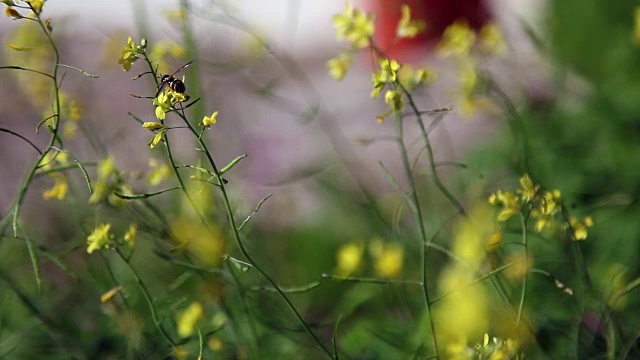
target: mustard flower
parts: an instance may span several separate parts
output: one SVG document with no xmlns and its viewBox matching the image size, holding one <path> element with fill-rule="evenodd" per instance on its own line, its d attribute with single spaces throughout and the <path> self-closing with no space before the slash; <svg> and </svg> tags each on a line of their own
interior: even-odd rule
<svg viewBox="0 0 640 360">
<path fill-rule="evenodd" d="M 332 77 L 337 80 L 341 80 L 345 77 L 347 73 L 354 61 L 354 55 L 348 52 L 341 52 L 337 57 L 330 59 L 327 63 L 327 67 L 329 68 L 329 72 Z"/>
<path fill-rule="evenodd" d="M 497 24 L 493 22 L 489 22 L 480 29 L 478 42 L 480 50 L 489 55 L 499 56 L 506 54 L 507 50 L 503 32 L 501 28 Z"/>
<path fill-rule="evenodd" d="M 502 211 L 498 214 L 497 219 L 499 221 L 506 221 L 514 215 L 518 214 L 521 210 L 521 206 L 520 202 L 514 193 L 509 191 L 506 192 L 498 191 L 489 197 L 489 203 L 496 206 L 501 206 L 503 207 Z"/>
<path fill-rule="evenodd" d="M 149 161 L 149 163 L 151 170 L 148 175 L 147 180 L 149 184 L 153 186 L 157 185 L 166 179 L 170 177 L 171 173 L 170 167 L 165 163 L 161 163 L 152 157 Z"/>
<path fill-rule="evenodd" d="M 88 244 L 87 251 L 90 254 L 96 250 L 99 250 L 109 248 L 111 238 L 111 234 L 109 233 L 111 226 L 111 224 L 102 223 L 95 228 L 92 233 L 88 236 L 87 241 Z"/>
<path fill-rule="evenodd" d="M 196 327 L 197 322 L 203 318 L 204 313 L 203 306 L 198 302 L 194 302 L 178 315 L 176 320 L 177 326 L 177 331 L 180 337 L 185 338 L 191 335 L 194 331 Z"/>
<path fill-rule="evenodd" d="M 445 29 L 441 40 L 437 45 L 437 51 L 441 56 L 446 56 L 457 55 L 455 56 L 467 55 L 470 51 L 476 40 L 476 35 L 465 20 L 458 20 Z"/>
<path fill-rule="evenodd" d="M 171 109 L 172 103 L 168 95 L 168 92 L 161 92 L 153 101 L 153 105 L 156 105 L 155 111 L 155 115 L 157 119 L 163 121 L 166 117 L 166 112 Z"/>
<path fill-rule="evenodd" d="M 217 122 L 218 111 L 214 111 L 211 116 L 205 116 L 202 121 L 201 123 L 204 127 L 208 128 L 209 127 Z"/>
<path fill-rule="evenodd" d="M 390 109 L 394 111 L 401 111 L 403 107 L 403 103 L 402 96 L 401 92 L 398 90 L 388 90 L 385 94 L 385 103 L 387 103 L 388 104 Z"/>
<path fill-rule="evenodd" d="M 138 55 L 143 53 L 144 45 L 137 45 L 130 36 L 128 39 L 127 45 L 124 46 L 122 50 L 122 54 L 118 62 L 118 63 L 122 65 L 124 71 L 129 71 L 133 63 L 138 59 Z"/>
<path fill-rule="evenodd" d="M 56 180 L 53 187 L 47 190 L 43 194 L 43 198 L 46 200 L 56 199 L 61 201 L 65 199 L 69 187 L 68 182 L 66 176 L 59 173 L 54 173 L 49 175 Z"/>
<path fill-rule="evenodd" d="M 353 242 L 341 246 L 338 251 L 336 255 L 336 259 L 337 263 L 335 272 L 340 276 L 349 276 L 359 268 L 361 264 L 364 250 L 364 245 L 357 243 Z"/>
<path fill-rule="evenodd" d="M 150 148 L 152 148 L 152 149 L 160 143 L 164 137 L 167 131 L 167 129 L 166 128 L 157 132 L 156 134 L 149 144 Z"/>
<path fill-rule="evenodd" d="M 371 242 L 369 249 L 371 254 L 374 259 L 374 268 L 378 276 L 385 278 L 396 278 L 400 277 L 402 273 L 404 254 L 404 248 L 398 243 L 385 244 L 382 240 L 378 239 Z"/>
<path fill-rule="evenodd" d="M 552 191 L 545 191 L 543 195 L 540 198 L 541 203 L 540 208 L 541 212 L 546 215 L 548 214 L 552 215 L 556 213 L 561 207 L 561 192 L 556 189 Z"/>
<path fill-rule="evenodd" d="M 44 0 L 25 0 L 25 2 L 29 3 L 31 7 L 36 14 L 40 14 L 42 10 L 42 8 L 44 4 Z"/>
<path fill-rule="evenodd" d="M 398 80 L 402 85 L 402 86 L 409 91 L 414 89 L 419 86 L 431 83 L 436 80 L 438 75 L 436 70 L 431 68 L 423 68 L 415 69 L 408 65 L 401 67 L 397 74 Z"/>
<path fill-rule="evenodd" d="M 8 17 L 13 17 L 14 19 L 14 20 L 23 18 L 23 16 L 16 10 L 12 7 L 11 6 L 7 6 L 5 10 L 5 15 Z"/>
<path fill-rule="evenodd" d="M 336 36 L 338 40 L 347 39 L 351 44 L 353 48 L 363 48 L 369 45 L 369 42 L 374 32 L 374 16 L 371 14 L 366 14 L 360 10 L 354 8 L 351 2 L 347 2 L 343 13 L 335 15 L 333 18 L 333 24 L 336 30 Z"/>
<path fill-rule="evenodd" d="M 145 122 L 141 125 L 144 129 L 153 131 L 156 130 L 164 129 L 166 128 L 163 124 L 154 122 Z"/>
<path fill-rule="evenodd" d="M 581 220 L 580 220 L 572 216 L 569 221 L 571 228 L 573 231 L 573 235 L 575 240 L 585 240 L 588 235 L 587 229 L 594 224 L 593 220 L 589 215 Z"/>
<path fill-rule="evenodd" d="M 100 302 L 102 303 L 106 303 L 111 301 L 118 294 L 122 291 L 122 287 L 118 286 L 113 288 L 101 295 Z"/>
<path fill-rule="evenodd" d="M 521 187 L 521 189 L 516 190 L 522 197 L 524 203 L 531 201 L 535 198 L 540 187 L 539 185 L 534 185 L 531 179 L 528 174 L 523 175 L 519 180 Z"/>
<path fill-rule="evenodd" d="M 138 228 L 136 223 L 132 223 L 129 228 L 128 230 L 123 237 L 124 241 L 132 248 L 134 247 L 137 234 L 137 230 Z"/>
<path fill-rule="evenodd" d="M 411 8 L 407 5 L 403 3 L 401 11 L 402 11 L 402 16 L 396 31 L 396 35 L 400 38 L 413 38 L 416 36 L 426 28 L 426 23 L 421 20 L 411 20 Z"/>
</svg>

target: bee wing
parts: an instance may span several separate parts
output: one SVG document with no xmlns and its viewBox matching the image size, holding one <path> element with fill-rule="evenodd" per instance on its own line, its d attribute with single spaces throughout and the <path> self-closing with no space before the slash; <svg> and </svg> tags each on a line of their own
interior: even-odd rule
<svg viewBox="0 0 640 360">
<path fill-rule="evenodd" d="M 189 66 L 193 63 L 193 59 L 192 61 L 190 61 L 184 65 L 174 72 L 171 76 L 173 76 L 179 72 L 183 70 Z"/>
</svg>

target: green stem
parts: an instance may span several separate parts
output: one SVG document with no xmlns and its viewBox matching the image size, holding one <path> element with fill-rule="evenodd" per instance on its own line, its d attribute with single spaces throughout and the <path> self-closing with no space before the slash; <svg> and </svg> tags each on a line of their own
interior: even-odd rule
<svg viewBox="0 0 640 360">
<path fill-rule="evenodd" d="M 524 249 L 525 273 L 523 276 L 520 296 L 518 309 L 517 314 L 516 323 L 516 327 L 519 327 L 522 317 L 527 287 L 527 280 L 529 271 L 528 266 L 528 250 L 527 227 L 527 220 L 528 216 L 521 214 L 520 219 L 521 219 L 522 237 L 522 244 Z"/>
<path fill-rule="evenodd" d="M 173 347 L 175 351 L 176 344 L 171 338 L 160 322 L 152 299 L 148 290 L 137 273 L 137 272 L 130 263 L 128 259 L 124 256 L 120 250 L 116 248 L 116 252 L 129 269 L 132 275 L 136 281 L 140 289 L 144 296 L 149 308 L 153 322 L 158 330 L 172 347 Z"/>
<path fill-rule="evenodd" d="M 432 335 L 432 340 L 435 353 L 438 359 L 439 355 L 435 325 L 432 315 L 431 303 L 428 288 L 427 265 L 427 250 L 430 243 L 427 237 L 423 219 L 424 219 L 411 170 L 411 166 L 407 152 L 404 137 L 402 115 L 396 111 L 396 132 L 402 160 L 403 168 L 409 184 L 409 190 L 413 204 L 416 224 L 418 228 L 420 237 L 423 245 L 423 250 L 421 255 L 422 267 L 422 285 L 426 308 Z"/>
<path fill-rule="evenodd" d="M 271 277 L 262 269 L 248 252 L 239 234 L 238 228 L 224 183 L 222 176 L 211 154 L 203 140 L 199 137 L 197 132 L 183 113 L 180 113 L 176 108 L 176 113 L 180 116 L 186 125 L 197 140 L 200 147 L 205 155 L 217 178 L 230 225 L 235 241 L 243 256 L 276 291 L 288 307 L 305 330 L 325 353 L 329 358 L 334 359 L 334 354 L 325 346 L 311 329 L 288 297 Z"/>
</svg>

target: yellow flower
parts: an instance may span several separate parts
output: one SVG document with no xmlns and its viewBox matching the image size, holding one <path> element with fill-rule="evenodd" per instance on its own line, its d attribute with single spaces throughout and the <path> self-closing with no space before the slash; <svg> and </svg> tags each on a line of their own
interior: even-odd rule
<svg viewBox="0 0 640 360">
<path fill-rule="evenodd" d="M 103 224 L 98 225 L 88 237 L 87 240 L 88 246 L 87 251 L 90 255 L 95 250 L 105 249 L 108 248 L 111 237 L 109 233 L 112 224 L 101 223 Z"/>
<path fill-rule="evenodd" d="M 8 17 L 13 17 L 15 21 L 15 19 L 20 19 L 24 17 L 16 10 L 13 7 L 9 6 L 5 9 L 5 15 Z"/>
<path fill-rule="evenodd" d="M 143 126 L 144 129 L 151 130 L 151 131 L 156 130 L 164 129 L 165 127 L 163 124 L 154 122 L 144 122 L 142 126 Z"/>
<path fill-rule="evenodd" d="M 341 52 L 337 57 L 330 59 L 327 63 L 327 67 L 329 68 L 329 72 L 332 77 L 337 80 L 342 80 L 346 75 L 349 69 L 354 61 L 354 57 L 351 53 L 347 52 Z"/>
<path fill-rule="evenodd" d="M 198 302 L 194 302 L 178 315 L 176 320 L 177 326 L 177 331 L 180 337 L 185 338 L 189 336 L 194 332 L 196 325 L 199 320 L 203 318 L 204 312 L 202 305 Z"/>
<path fill-rule="evenodd" d="M 637 6 L 634 10 L 634 25 L 632 35 L 632 40 L 635 45 L 640 46 L 640 6 Z"/>
<path fill-rule="evenodd" d="M 534 185 L 531 179 L 528 174 L 526 174 L 518 180 L 521 185 L 521 189 L 517 190 L 517 191 L 522 197 L 524 203 L 531 201 L 535 198 L 538 191 L 540 187 L 539 185 Z"/>
<path fill-rule="evenodd" d="M 214 111 L 211 116 L 205 116 L 203 119 L 201 124 L 205 127 L 209 127 L 217 122 L 218 111 Z"/>
<path fill-rule="evenodd" d="M 371 38 L 374 32 L 374 16 L 371 14 L 366 14 L 360 10 L 353 8 L 352 3 L 348 1 L 342 14 L 338 14 L 333 17 L 333 24 L 336 30 L 336 35 L 338 40 L 346 39 L 351 42 L 352 48 L 362 48 L 368 46 Z"/>
<path fill-rule="evenodd" d="M 505 221 L 512 217 L 520 212 L 521 205 L 518 199 L 515 194 L 509 191 L 506 192 L 498 191 L 489 197 L 489 203 L 496 206 L 501 206 L 503 207 L 502 211 L 498 214 L 497 219 L 499 221 Z"/>
<path fill-rule="evenodd" d="M 446 28 L 444 32 L 441 40 L 437 45 L 437 51 L 441 56 L 446 56 L 457 55 L 455 56 L 467 55 L 474 44 L 476 39 L 476 35 L 465 20 L 458 20 Z"/>
<path fill-rule="evenodd" d="M 390 109 L 396 111 L 401 111 L 403 107 L 402 95 L 401 95 L 400 91 L 394 90 L 388 90 L 385 94 L 385 103 L 387 103 L 388 104 Z"/>
<path fill-rule="evenodd" d="M 144 47 L 138 45 L 133 41 L 131 37 L 128 37 L 127 45 L 124 46 L 122 50 L 122 54 L 118 62 L 118 63 L 122 65 L 124 71 L 129 71 L 132 65 L 138 58 L 137 54 L 141 54 Z"/>
<path fill-rule="evenodd" d="M 592 226 L 594 223 L 591 217 L 589 215 L 581 220 L 574 217 L 570 217 L 570 224 L 575 240 L 586 240 L 588 233 L 587 229 Z"/>
<path fill-rule="evenodd" d="M 43 7 L 44 1 L 42 0 L 25 0 L 25 2 L 29 3 L 36 14 L 40 14 L 42 10 L 42 5 Z"/>
<path fill-rule="evenodd" d="M 223 341 L 218 337 L 214 336 L 213 336 L 208 339 L 207 344 L 208 348 L 213 351 L 219 351 L 223 349 L 224 345 Z"/>
<path fill-rule="evenodd" d="M 399 38 L 412 38 L 416 36 L 426 28 L 426 22 L 419 20 L 410 20 L 411 16 L 411 10 L 409 6 L 403 3 L 402 8 L 402 16 L 400 21 L 398 25 L 396 33 Z"/>
<path fill-rule="evenodd" d="M 504 35 L 501 28 L 497 24 L 493 22 L 489 22 L 482 27 L 479 34 L 479 46 L 482 51 L 487 54 L 497 56 L 506 54 L 507 50 L 506 44 L 504 39 Z"/>
<path fill-rule="evenodd" d="M 385 278 L 396 278 L 400 277 L 402 273 L 404 253 L 403 246 L 397 243 L 384 244 L 383 240 L 374 240 L 370 246 L 370 252 L 374 259 L 374 268 L 378 276 Z"/>
<path fill-rule="evenodd" d="M 353 242 L 341 246 L 338 251 L 336 255 L 337 266 L 335 272 L 340 276 L 349 276 L 359 268 L 362 262 L 362 258 L 364 250 L 364 245 L 357 243 Z"/>
<path fill-rule="evenodd" d="M 397 74 L 398 80 L 406 90 L 411 91 L 415 88 L 422 85 L 431 83 L 436 80 L 438 75 L 437 70 L 430 68 L 422 68 L 415 70 L 412 66 L 406 65 L 399 70 Z"/>
<path fill-rule="evenodd" d="M 487 243 L 485 247 L 487 252 L 492 252 L 499 248 L 500 247 L 502 243 L 503 235 L 501 231 L 497 231 L 495 232 L 489 236 Z"/>
<path fill-rule="evenodd" d="M 153 149 L 156 145 L 160 143 L 164 137 L 167 131 L 167 129 L 163 129 L 159 131 L 158 131 L 152 140 L 149 144 L 150 148 L 152 148 Z"/>
<path fill-rule="evenodd" d="M 162 41 L 155 42 L 149 53 L 149 58 L 153 59 L 158 65 L 158 73 L 165 74 L 170 71 L 170 64 L 167 60 L 171 58 L 176 59 L 183 59 L 185 55 L 185 51 L 184 46 L 169 40 L 160 40 Z"/>
<path fill-rule="evenodd" d="M 53 187 L 47 190 L 43 194 L 43 198 L 46 200 L 56 199 L 60 200 L 64 200 L 68 191 L 68 183 L 67 178 L 63 175 L 59 173 L 54 173 L 49 175 L 56 180 Z"/>
<path fill-rule="evenodd" d="M 152 158 L 149 162 L 151 169 L 148 175 L 147 179 L 149 184 L 153 186 L 157 185 L 161 182 L 166 179 L 171 175 L 171 171 L 169 166 L 165 163 L 159 163 L 156 159 Z"/>
<path fill-rule="evenodd" d="M 111 289 L 102 295 L 100 299 L 101 303 L 104 303 L 109 302 L 123 289 L 121 288 L 123 287 L 119 286 Z"/>
<path fill-rule="evenodd" d="M 132 248 L 134 247 L 137 234 L 137 224 L 133 222 L 130 226 L 128 230 L 123 237 L 124 241 Z"/>
<path fill-rule="evenodd" d="M 552 191 L 546 191 L 541 197 L 541 201 L 540 210 L 543 215 L 552 215 L 556 213 L 561 207 L 561 194 L 559 190 L 556 189 Z"/>
<path fill-rule="evenodd" d="M 155 113 L 156 119 L 163 121 L 166 117 L 166 112 L 170 110 L 172 104 L 168 95 L 168 91 L 166 92 L 161 92 L 153 101 L 153 105 L 156 105 Z"/>
</svg>

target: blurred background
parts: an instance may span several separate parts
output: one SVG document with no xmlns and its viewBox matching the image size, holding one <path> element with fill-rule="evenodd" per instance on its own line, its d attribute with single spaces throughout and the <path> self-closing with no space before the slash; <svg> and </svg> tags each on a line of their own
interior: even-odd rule
<svg viewBox="0 0 640 360">
<path fill-rule="evenodd" d="M 322 274 L 403 280 L 421 279 L 421 245 L 411 213 L 399 188 L 407 189 L 391 117 L 379 124 L 377 117 L 388 109 L 382 99 L 371 99 L 371 75 L 377 67 L 368 51 L 361 51 L 345 79 L 337 81 L 328 74 L 327 61 L 349 46 L 336 40 L 332 17 L 344 10 L 346 1 L 148 1 L 110 2 L 50 0 L 43 7 L 43 17 L 49 17 L 62 62 L 100 76 L 94 79 L 70 70 L 65 73 L 62 88 L 80 114 L 62 133 L 66 148 L 96 176 L 96 164 L 110 155 L 132 193 L 146 193 L 176 186 L 170 176 L 152 184 L 149 176 L 167 159 L 161 148 L 148 149 L 153 135 L 134 120 L 155 121 L 152 101 L 131 96 L 154 96 L 157 89 L 149 75 L 131 79 L 149 70 L 139 60 L 128 73 L 117 63 L 129 36 L 138 44 L 145 37 L 162 74 L 170 74 L 192 59 L 195 63 L 183 71 L 188 96 L 199 101 L 187 111 L 193 122 L 219 110 L 218 121 L 206 134 L 208 147 L 221 167 L 243 153 L 246 157 L 225 176 L 236 218 L 244 220 L 268 194 L 272 194 L 242 232 L 249 251 L 279 285 L 289 287 L 312 285 L 311 290 L 292 295 L 293 301 L 325 343 L 329 345 L 337 319 L 341 318 L 341 348 L 347 359 L 427 358 L 430 351 L 421 288 L 408 284 L 385 285 L 325 280 Z M 452 108 L 444 117 L 427 118 L 438 174 L 454 196 L 469 211 L 496 190 L 518 189 L 518 178 L 527 173 L 546 190 L 560 189 L 566 209 L 577 216 L 592 216 L 595 223 L 576 255 L 573 245 L 539 234 L 530 248 L 534 264 L 576 292 L 569 297 L 546 278 L 532 277 L 527 299 L 527 322 L 531 335 L 519 343 L 530 357 L 583 358 L 614 352 L 621 358 L 635 356 L 639 317 L 634 281 L 638 278 L 640 165 L 640 32 L 636 1 L 430 0 L 354 1 L 354 6 L 375 14 L 375 41 L 391 57 L 410 67 L 426 67 L 438 73 L 437 80 L 414 94 L 420 110 Z M 111 221 L 120 233 L 134 220 L 142 223 L 131 263 L 146 282 L 165 324 L 175 338 L 181 312 L 191 303 L 202 303 L 206 313 L 207 355 L 228 358 L 321 358 L 322 354 L 307 337 L 276 295 L 255 289 L 266 285 L 255 271 L 241 272 L 221 260 L 225 253 L 242 259 L 231 237 L 220 197 L 192 186 L 210 197 L 201 204 L 216 233 L 199 236 L 184 198 L 176 192 L 152 198 L 141 205 L 87 204 L 89 197 L 81 172 L 67 172 L 71 189 L 65 201 L 42 199 L 53 179 L 38 175 L 30 186 L 20 215 L 24 232 L 41 246 L 43 293 L 36 291 L 31 260 L 23 241 L 12 237 L 11 225 L 4 228 L 0 248 L 0 355 L 9 358 L 123 358 L 196 358 L 197 334 L 180 338 L 186 353 L 171 352 L 150 319 L 147 305 L 129 270 L 110 253 L 86 254 L 86 238 L 98 223 Z M 2 69 L 0 126 L 24 136 L 41 148 L 50 140 L 46 128 L 34 129 L 47 114 L 49 90 L 38 89 L 37 77 Z M 465 112 L 460 63 L 437 52 L 447 27 L 461 20 L 478 35 L 486 23 L 496 23 L 503 32 L 507 51 L 501 56 L 477 55 L 475 96 L 483 102 Z M 460 230 L 455 220 L 456 209 L 434 184 L 416 124 L 408 121 L 404 131 L 408 139 L 429 238 L 444 249 L 452 249 Z M 7 217 L 24 176 L 39 154 L 15 136 L 0 132 L 0 216 Z M 42 42 L 22 20 L 0 19 L 0 64 L 51 68 L 47 53 L 11 51 L 7 45 Z M 486 311 L 483 330 L 471 329 L 467 345 L 480 344 L 485 331 L 503 339 L 516 335 L 499 308 Z M 426 31 L 414 39 L 393 40 L 403 4 L 409 4 L 414 18 L 426 21 Z M 199 155 L 189 133 L 171 130 L 174 155 L 182 165 L 195 163 Z M 443 294 L 438 284 L 453 258 L 435 250 L 427 256 L 432 292 Z M 100 304 L 100 294 L 121 285 L 124 296 L 115 303 Z M 517 220 L 505 224 L 504 243 L 520 241 Z M 173 253 L 183 230 L 194 243 L 186 252 Z M 513 304 L 519 296 L 517 283 L 501 279 Z M 216 248 L 200 246 L 196 239 L 216 237 Z M 223 330 L 215 331 L 217 313 L 229 319 Z M 480 251 L 493 261 L 505 261 L 510 251 L 494 256 Z M 201 270 L 205 267 L 221 270 L 220 276 Z M 491 216 L 481 222 L 500 227 Z M 187 260 L 200 268 L 181 267 Z M 620 340 L 606 343 L 611 333 Z M 487 300 L 500 297 L 487 291 Z"/>
</svg>

